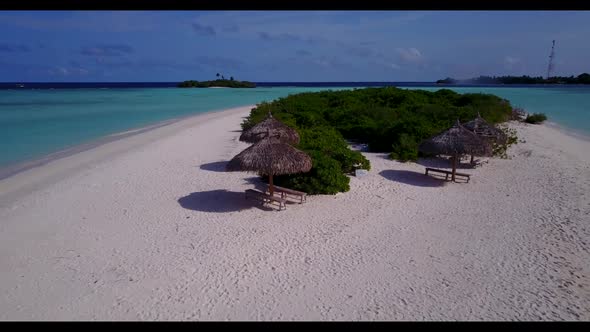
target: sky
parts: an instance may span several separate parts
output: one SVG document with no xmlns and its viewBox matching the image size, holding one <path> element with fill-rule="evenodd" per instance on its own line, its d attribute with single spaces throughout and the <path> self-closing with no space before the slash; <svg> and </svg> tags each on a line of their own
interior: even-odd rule
<svg viewBox="0 0 590 332">
<path fill-rule="evenodd" d="M 260 82 L 381 81 L 434 81 L 445 77 L 468 78 L 484 75 L 519 75 L 546 76 L 552 39 L 556 41 L 553 75 L 576 76 L 590 70 L 590 11 L 30 11 L 2 11 L 0 18 L 0 82 L 171 82 L 215 79 L 217 73 L 240 80 Z"/>
</svg>

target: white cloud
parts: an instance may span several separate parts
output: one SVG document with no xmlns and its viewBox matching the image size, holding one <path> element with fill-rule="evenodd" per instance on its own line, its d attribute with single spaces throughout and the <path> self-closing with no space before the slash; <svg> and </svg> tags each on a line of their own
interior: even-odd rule
<svg viewBox="0 0 590 332">
<path fill-rule="evenodd" d="M 260 38 L 260 32 L 281 36 L 295 35 L 303 40 L 310 40 L 331 45 L 339 43 L 346 43 L 348 47 L 365 42 L 379 43 L 381 41 L 389 40 L 391 29 L 412 23 L 435 13 L 422 11 L 416 12 L 353 11 L 349 12 L 337 11 L 295 11 L 289 12 L 255 11 L 243 12 L 239 11 L 201 12 L 194 18 L 205 24 L 217 26 L 222 22 L 229 22 L 238 27 L 241 38 Z M 376 40 L 367 41 L 367 36 L 374 36 Z"/>
<path fill-rule="evenodd" d="M 341 64 L 340 60 L 336 57 L 332 57 L 322 56 L 318 58 L 313 60 L 312 59 L 312 63 L 324 67 L 335 67 L 341 65 Z"/>
<path fill-rule="evenodd" d="M 411 63 L 418 63 L 424 61 L 424 57 L 420 51 L 418 49 L 414 48 L 397 48 L 396 50 L 399 56 L 399 58 L 403 61 Z"/>
<path fill-rule="evenodd" d="M 86 69 L 82 68 L 76 68 L 58 67 L 54 67 L 47 70 L 47 74 L 55 76 L 69 76 L 76 75 L 80 76 L 82 75 L 86 75 L 90 72 Z"/>
<path fill-rule="evenodd" d="M 503 65 L 504 63 L 504 69 L 509 71 L 508 72 L 513 75 L 516 74 L 525 74 L 526 68 L 525 64 L 520 58 L 512 56 L 506 56 L 505 55 Z"/>
<path fill-rule="evenodd" d="M 519 63 L 521 60 L 518 58 L 510 56 L 506 56 L 504 60 L 505 63 L 509 65 L 513 65 Z"/>
</svg>

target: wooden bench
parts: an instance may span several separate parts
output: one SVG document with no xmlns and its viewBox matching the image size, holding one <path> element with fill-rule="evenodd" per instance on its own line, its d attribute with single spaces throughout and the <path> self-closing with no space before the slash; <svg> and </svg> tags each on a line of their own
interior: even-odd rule
<svg viewBox="0 0 590 332">
<path fill-rule="evenodd" d="M 439 169 L 431 168 L 426 168 L 425 173 L 425 175 L 428 175 L 429 172 L 434 172 L 441 173 L 445 174 L 445 180 L 449 181 L 448 180 L 449 176 L 452 176 L 452 171 L 443 170 Z M 459 176 L 467 178 L 466 179 L 468 183 L 470 179 L 470 174 L 460 173 L 456 172 L 455 175 L 455 176 Z"/>
<path fill-rule="evenodd" d="M 306 201 L 306 199 L 307 193 L 291 189 L 278 186 L 274 185 L 273 187 L 275 192 L 277 192 L 281 194 L 281 198 L 286 199 L 288 194 L 289 195 L 295 196 L 300 200 L 299 204 L 301 204 Z M 269 193 L 269 189 L 267 186 L 266 192 Z"/>
<path fill-rule="evenodd" d="M 247 189 L 245 192 L 245 197 L 246 199 L 251 198 L 253 198 L 262 202 L 262 204 L 274 202 L 279 204 L 279 211 L 283 209 L 286 209 L 286 200 L 282 198 L 273 196 L 271 196 L 263 192 L 253 189 Z"/>
</svg>

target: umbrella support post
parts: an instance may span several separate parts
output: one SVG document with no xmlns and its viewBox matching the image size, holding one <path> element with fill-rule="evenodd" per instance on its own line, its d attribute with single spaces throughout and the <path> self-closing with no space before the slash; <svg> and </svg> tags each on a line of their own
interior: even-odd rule
<svg viewBox="0 0 590 332">
<path fill-rule="evenodd" d="M 457 182 L 455 181 L 456 165 L 457 159 L 457 155 L 455 154 L 452 158 L 452 182 Z"/>
<path fill-rule="evenodd" d="M 271 173 L 269 176 L 269 190 L 270 196 L 273 196 L 274 194 L 273 180 L 273 176 Z"/>
</svg>

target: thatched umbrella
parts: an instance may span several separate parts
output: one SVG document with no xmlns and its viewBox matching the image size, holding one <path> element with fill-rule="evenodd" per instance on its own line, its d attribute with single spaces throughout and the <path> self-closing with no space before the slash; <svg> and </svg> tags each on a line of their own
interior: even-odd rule
<svg viewBox="0 0 590 332">
<path fill-rule="evenodd" d="M 421 143 L 419 147 L 419 150 L 426 153 L 443 154 L 452 156 L 452 181 L 455 181 L 456 163 L 458 156 L 464 154 L 470 154 L 480 156 L 486 156 L 491 155 L 492 150 L 490 144 L 476 135 L 476 134 L 464 128 L 457 119 L 456 124 L 448 130 Z"/>
<path fill-rule="evenodd" d="M 297 144 L 300 142 L 300 138 L 297 132 L 292 128 L 275 119 L 269 111 L 267 118 L 242 133 L 239 140 L 250 143 L 255 143 L 268 136 L 269 131 L 271 136 L 278 135 L 281 141 L 292 144 Z"/>
<path fill-rule="evenodd" d="M 311 169 L 312 165 L 311 157 L 304 152 L 297 149 L 281 140 L 279 136 L 271 136 L 268 134 L 267 138 L 264 138 L 243 151 L 230 160 L 226 166 L 226 171 L 247 171 L 260 173 L 269 176 L 269 190 L 272 197 L 274 192 L 273 183 L 273 175 L 293 174 L 307 172 Z"/>
<path fill-rule="evenodd" d="M 463 124 L 463 127 L 475 133 L 475 134 L 491 143 L 502 144 L 506 144 L 507 140 L 507 137 L 503 131 L 490 124 L 484 120 L 478 111 L 477 117 L 473 120 Z M 473 155 L 471 155 L 471 163 L 473 163 Z"/>
</svg>

